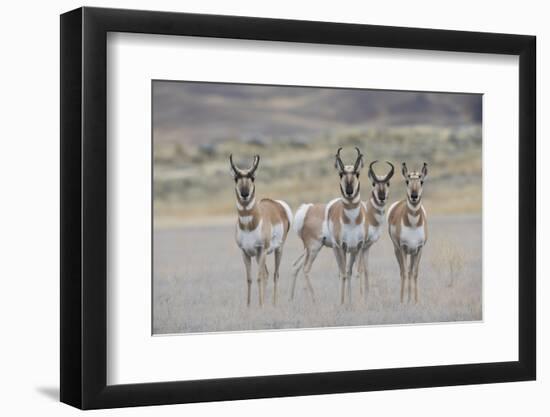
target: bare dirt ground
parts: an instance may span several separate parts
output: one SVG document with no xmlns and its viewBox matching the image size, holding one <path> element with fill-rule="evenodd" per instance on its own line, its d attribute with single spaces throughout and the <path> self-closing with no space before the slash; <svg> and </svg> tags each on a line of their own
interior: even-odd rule
<svg viewBox="0 0 550 417">
<path fill-rule="evenodd" d="M 312 268 L 312 278 L 317 300 L 313 304 L 305 287 L 303 276 L 299 275 L 295 300 L 289 301 L 291 283 L 291 264 L 302 251 L 302 243 L 292 230 L 289 234 L 282 259 L 279 289 L 279 304 L 274 308 L 271 303 L 273 284 L 271 275 L 266 294 L 266 306 L 259 308 L 257 285 L 254 278 L 251 308 L 246 307 L 246 282 L 240 252 L 233 238 L 234 224 L 219 224 L 158 229 L 154 233 L 153 316 L 153 334 L 347 326 L 482 320 L 481 216 L 477 215 L 450 215 L 429 218 L 429 239 L 420 264 L 418 304 L 399 303 L 400 280 L 398 267 L 389 237 L 385 233 L 373 248 L 370 257 L 370 295 L 366 303 L 360 298 L 358 279 L 352 282 L 353 304 L 341 306 L 339 302 L 339 283 L 336 265 L 332 251 L 324 248 Z M 273 269 L 273 259 L 270 255 L 269 264 L 270 274 Z"/>
</svg>

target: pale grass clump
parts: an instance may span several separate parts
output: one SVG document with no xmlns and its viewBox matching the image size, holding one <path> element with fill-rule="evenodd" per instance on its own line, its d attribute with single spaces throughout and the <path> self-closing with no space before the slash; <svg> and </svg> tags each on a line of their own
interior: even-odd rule
<svg viewBox="0 0 550 417">
<path fill-rule="evenodd" d="M 449 238 L 443 238 L 434 245 L 432 260 L 432 266 L 435 272 L 441 277 L 446 276 L 449 278 L 448 286 L 453 287 L 456 279 L 461 275 L 465 265 L 465 255 L 463 250 L 457 242 Z"/>
</svg>

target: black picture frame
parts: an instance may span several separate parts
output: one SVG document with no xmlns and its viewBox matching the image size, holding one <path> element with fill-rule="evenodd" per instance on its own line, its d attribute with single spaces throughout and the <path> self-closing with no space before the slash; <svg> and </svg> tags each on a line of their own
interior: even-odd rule
<svg viewBox="0 0 550 417">
<path fill-rule="evenodd" d="M 60 318 L 61 322 L 60 381 L 62 402 L 85 409 L 277 397 L 532 380 L 536 377 L 536 38 L 532 36 L 288 20 L 148 11 L 93 8 L 84 7 L 61 15 L 61 292 Z M 519 356 L 517 361 L 488 363 L 282 375 L 120 385 L 107 385 L 107 172 L 106 49 L 108 32 L 120 32 L 328 44 L 517 55 L 519 59 L 519 282 Z"/>
</svg>

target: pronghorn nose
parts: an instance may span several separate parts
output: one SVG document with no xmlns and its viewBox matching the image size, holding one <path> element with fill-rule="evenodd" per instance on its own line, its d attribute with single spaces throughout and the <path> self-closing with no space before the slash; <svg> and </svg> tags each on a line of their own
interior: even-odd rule
<svg viewBox="0 0 550 417">
<path fill-rule="evenodd" d="M 417 199 L 418 195 L 416 192 L 412 192 L 411 194 L 411 198 L 413 199 Z"/>
<path fill-rule="evenodd" d="M 347 184 L 346 187 L 346 192 L 349 196 L 350 195 L 353 193 L 353 187 L 349 184 Z"/>
<path fill-rule="evenodd" d="M 241 190 L 241 195 L 243 198 L 247 198 L 249 195 L 249 190 Z"/>
</svg>

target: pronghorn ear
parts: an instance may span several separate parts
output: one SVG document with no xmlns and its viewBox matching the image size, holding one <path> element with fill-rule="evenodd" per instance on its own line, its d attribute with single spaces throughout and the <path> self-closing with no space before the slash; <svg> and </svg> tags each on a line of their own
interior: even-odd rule
<svg viewBox="0 0 550 417">
<path fill-rule="evenodd" d="M 406 180 L 407 178 L 408 170 L 405 162 L 403 162 L 402 165 L 402 175 Z"/>
<path fill-rule="evenodd" d="M 335 160 L 334 167 L 338 172 L 340 174 L 342 174 L 344 171 L 343 167 L 337 157 Z"/>
<path fill-rule="evenodd" d="M 424 162 L 423 164 L 422 171 L 423 178 L 426 177 L 428 172 L 427 167 L 427 163 Z"/>
</svg>

